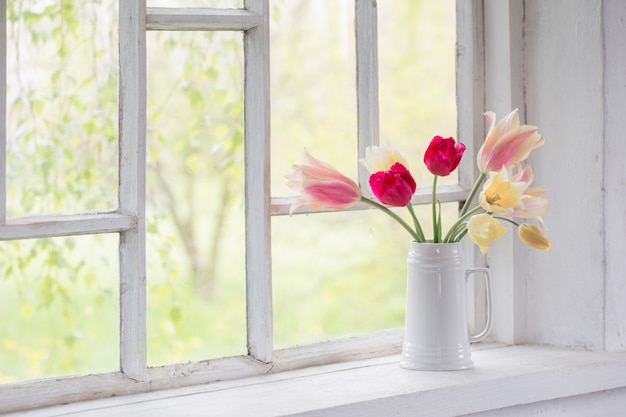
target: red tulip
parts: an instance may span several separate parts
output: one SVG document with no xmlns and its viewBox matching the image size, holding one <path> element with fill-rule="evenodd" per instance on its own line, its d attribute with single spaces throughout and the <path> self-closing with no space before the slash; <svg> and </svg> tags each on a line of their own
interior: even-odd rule
<svg viewBox="0 0 626 417">
<path fill-rule="evenodd" d="M 409 203 L 416 188 L 416 183 L 412 176 L 405 166 L 399 163 L 395 163 L 388 171 L 380 171 L 371 175 L 369 181 L 371 188 L 375 196 L 384 204 L 398 207 L 405 206 Z"/>
<path fill-rule="evenodd" d="M 459 164 L 466 147 L 463 143 L 456 143 L 452 137 L 445 139 L 440 136 L 435 136 L 432 140 L 427 149 L 424 156 L 424 162 L 431 173 L 438 176 L 447 176 L 456 169 Z"/>
</svg>

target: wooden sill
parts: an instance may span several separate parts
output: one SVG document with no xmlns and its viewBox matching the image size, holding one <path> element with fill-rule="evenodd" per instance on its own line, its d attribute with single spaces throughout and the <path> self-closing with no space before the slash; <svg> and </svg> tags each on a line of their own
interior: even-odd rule
<svg viewBox="0 0 626 417">
<path fill-rule="evenodd" d="M 456 416 L 551 400 L 578 396 L 626 387 L 626 353 L 587 352 L 535 346 L 511 346 L 473 351 L 473 359 L 476 367 L 470 370 L 451 372 L 426 372 L 410 371 L 399 368 L 397 355 L 346 363 L 313 367 L 298 370 L 169 390 L 74 403 L 21 412 L 9 415 L 25 417 L 72 416 L 96 417 L 113 416 L 258 416 Z"/>
</svg>

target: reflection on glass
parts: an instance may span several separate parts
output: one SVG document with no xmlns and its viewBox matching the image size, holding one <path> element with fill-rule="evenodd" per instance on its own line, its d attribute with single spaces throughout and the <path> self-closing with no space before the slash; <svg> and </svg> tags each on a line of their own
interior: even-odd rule
<svg viewBox="0 0 626 417">
<path fill-rule="evenodd" d="M 406 258 L 411 238 L 397 223 L 379 211 L 366 210 L 357 212 L 313 214 L 305 216 L 275 217 L 272 221 L 275 344 L 279 348 L 340 336 L 369 333 L 373 331 L 402 326 L 404 317 L 406 274 Z M 272 196 L 291 195 L 283 176 L 293 163 L 299 162 L 301 149 L 306 146 L 313 155 L 331 164 L 348 176 L 356 180 L 357 162 L 356 108 L 353 11 L 354 1 L 337 1 L 315 2 L 274 0 L 272 4 Z M 456 137 L 455 70 L 455 2 L 451 0 L 436 2 L 405 0 L 379 0 L 378 7 L 380 124 L 382 141 L 389 140 L 404 152 L 419 186 L 431 186 L 432 176 L 423 165 L 423 154 L 433 136 Z M 415 207 L 427 238 L 432 236 L 432 215 L 430 205 Z M 458 203 L 443 204 L 442 221 L 445 232 L 457 218 Z M 457 183 L 457 172 L 439 180 L 440 184 Z M 408 211 L 402 207 L 397 213 L 408 217 Z"/>
<path fill-rule="evenodd" d="M 272 195 L 276 196 L 293 194 L 285 185 L 283 175 L 288 172 L 292 163 L 299 162 L 302 150 L 305 146 L 311 153 L 332 164 L 349 176 L 355 177 L 357 173 L 357 142 L 356 91 L 354 23 L 354 1 L 270 0 L 271 17 L 270 26 L 271 48 L 272 170 Z"/>
<path fill-rule="evenodd" d="M 281 348 L 343 336 L 365 334 L 385 329 L 402 327 L 404 320 L 406 276 L 406 260 L 411 239 L 408 233 L 388 216 L 377 210 L 274 217 L 272 232 L 273 247 L 274 329 L 276 347 Z M 459 207 L 456 203 L 442 204 L 442 219 L 445 224 L 451 224 Z M 432 230 L 429 206 L 416 207 L 416 212 L 425 230 Z M 397 213 L 409 221 L 407 209 L 397 209 Z"/>
<path fill-rule="evenodd" d="M 117 1 L 88 2 L 74 9 L 63 2 L 43 2 L 35 0 L 7 2 L 7 212 L 9 217 L 37 214 L 77 212 L 114 209 L 117 205 L 117 148 L 118 82 Z"/>
<path fill-rule="evenodd" d="M 3 272 L 0 279 L 0 316 L 3 324 L 0 328 L 0 383 L 54 376 L 116 371 L 119 366 L 119 355 L 118 258 L 117 253 L 118 235 L 103 235 L 2 242 L 0 246 L 0 264 Z"/>
<path fill-rule="evenodd" d="M 380 125 L 382 141 L 388 140 L 406 153 L 411 168 L 420 186 L 431 186 L 433 176 L 427 172 L 422 161 L 424 153 L 431 139 L 436 136 L 457 138 L 455 73 L 456 39 L 455 1 L 378 0 L 378 6 Z M 458 171 L 440 179 L 438 184 L 455 184 L 458 180 Z"/>
<path fill-rule="evenodd" d="M 186 362 L 245 353 L 246 341 L 245 308 L 245 253 L 243 183 L 243 55 L 242 34 L 237 32 L 148 32 L 148 39 L 148 132 L 147 223 L 148 227 L 147 268 L 148 290 L 148 361 L 150 365 Z"/>
</svg>

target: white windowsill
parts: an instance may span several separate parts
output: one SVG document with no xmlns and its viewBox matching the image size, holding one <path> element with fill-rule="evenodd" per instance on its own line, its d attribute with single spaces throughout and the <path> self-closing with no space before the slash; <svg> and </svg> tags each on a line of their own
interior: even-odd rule
<svg viewBox="0 0 626 417">
<path fill-rule="evenodd" d="M 127 415 L 135 417 L 146 416 L 274 416 L 297 415 L 332 416 L 455 416 L 567 397 L 571 397 L 626 387 L 626 353 L 604 353 L 577 351 L 536 346 L 511 346 L 473 351 L 474 369 L 454 372 L 420 372 L 401 369 L 398 365 L 398 355 L 317 367 L 183 388 L 81 402 L 16 413 L 11 415 L 27 417 L 78 415 L 88 417 Z"/>
</svg>

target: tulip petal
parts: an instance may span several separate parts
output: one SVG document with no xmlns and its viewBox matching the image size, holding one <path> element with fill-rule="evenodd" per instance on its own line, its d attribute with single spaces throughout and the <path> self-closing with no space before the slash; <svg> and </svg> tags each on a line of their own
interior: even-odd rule
<svg viewBox="0 0 626 417">
<path fill-rule="evenodd" d="M 525 223 L 518 227 L 518 236 L 523 243 L 530 247 L 547 251 L 551 251 L 551 243 L 549 239 L 545 237 L 541 231 L 535 226 L 531 224 Z"/>
<path fill-rule="evenodd" d="M 504 167 L 499 172 L 490 172 L 489 177 L 483 186 L 483 189 L 479 196 L 479 204 L 485 211 L 502 214 L 510 214 L 517 208 L 523 208 L 522 196 L 528 184 L 522 182 L 516 182 L 509 179 L 508 173 Z"/>
<path fill-rule="evenodd" d="M 535 187 L 533 188 L 528 188 L 523 192 L 521 197 L 522 207 L 515 207 L 510 214 L 515 217 L 528 218 L 535 218 L 539 219 L 548 209 L 549 205 L 547 200 L 543 198 L 548 191 L 542 187 Z M 516 166 L 517 173 L 512 176 L 512 181 L 516 181 L 525 182 L 529 186 L 532 182 L 534 178 L 533 172 L 530 166 L 527 165 L 522 169 L 518 163 Z"/>
<path fill-rule="evenodd" d="M 428 170 L 433 174 L 439 176 L 447 176 L 456 169 L 460 162 L 466 147 L 463 143 L 456 143 L 452 137 L 445 139 L 440 136 L 434 136 L 424 154 L 424 162 Z"/>
<path fill-rule="evenodd" d="M 372 191 L 377 198 L 384 204 L 399 207 L 406 206 L 410 201 L 416 189 L 416 183 L 411 174 L 402 164 L 396 163 L 387 171 L 380 171 L 371 175 L 369 181 Z"/>
<path fill-rule="evenodd" d="M 290 214 L 294 213 L 299 207 L 306 206 L 315 209 L 326 209 L 337 210 L 351 207 L 361 199 L 361 193 L 357 184 L 352 180 L 346 177 L 330 165 L 314 158 L 305 148 L 302 155 L 303 165 L 292 165 L 292 172 L 286 176 L 288 187 L 302 195 L 291 204 Z"/>
<path fill-rule="evenodd" d="M 486 254 L 489 248 L 489 244 L 499 239 L 507 233 L 507 229 L 501 225 L 499 221 L 487 213 L 483 213 L 471 217 L 467 224 L 468 235 L 473 242 L 478 245 L 482 253 Z"/>
<path fill-rule="evenodd" d="M 395 163 L 399 163 L 406 167 L 409 166 L 405 155 L 390 143 L 386 143 L 380 146 L 370 146 L 366 148 L 366 154 L 365 159 L 360 160 L 361 165 L 365 167 L 371 173 L 389 170 Z"/>
<path fill-rule="evenodd" d="M 538 128 L 530 125 L 524 125 L 520 126 L 519 119 L 518 110 L 516 109 L 500 121 L 496 123 L 496 115 L 492 112 L 483 113 L 490 125 L 486 138 L 477 155 L 477 163 L 482 173 L 486 174 L 491 171 L 498 171 L 503 165 L 509 170 L 516 164 L 528 158 L 531 151 L 544 144 L 544 139 L 538 132 Z"/>
</svg>

